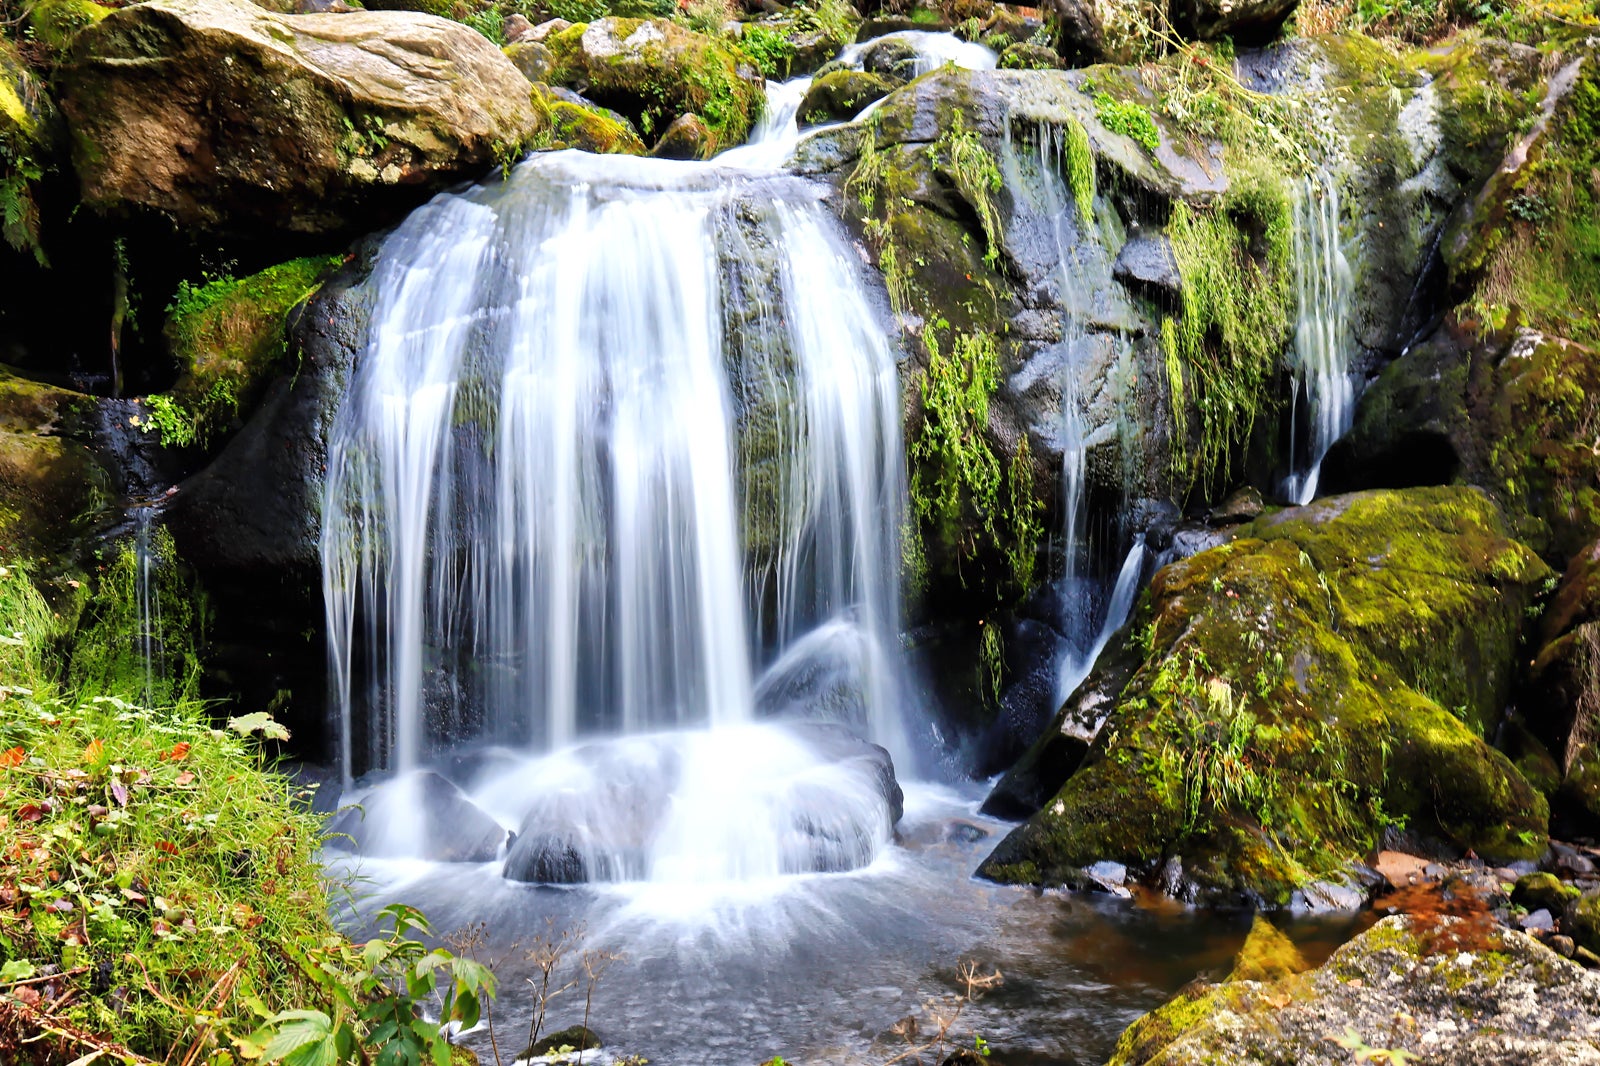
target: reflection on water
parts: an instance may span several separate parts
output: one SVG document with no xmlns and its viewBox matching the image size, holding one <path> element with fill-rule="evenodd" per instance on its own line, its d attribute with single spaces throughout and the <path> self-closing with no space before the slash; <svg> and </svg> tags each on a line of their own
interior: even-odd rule
<svg viewBox="0 0 1600 1066">
<path fill-rule="evenodd" d="M 501 1052 L 507 1060 L 524 1046 L 531 1008 L 525 980 L 533 971 L 514 946 L 553 930 L 584 928 L 584 947 L 623 952 L 596 990 L 592 1026 L 614 1046 L 658 1064 L 759 1063 L 778 1053 L 797 1064 L 886 1062 L 904 1045 L 889 1031 L 901 1018 L 960 995 L 958 967 L 965 959 L 1002 972 L 1005 983 L 962 1012 L 963 1041 L 980 1032 L 1009 1066 L 1099 1066 L 1126 1025 L 1200 974 L 1225 975 L 1249 928 L 1249 915 L 1209 915 L 1161 900 L 1138 901 L 1002 887 L 971 878 L 969 873 L 1008 826 L 975 814 L 983 790 L 908 785 L 899 843 L 864 871 L 716 885 L 633 884 L 554 889 L 503 881 L 497 867 L 366 861 L 356 871 L 369 889 L 358 908 L 364 915 L 397 898 L 425 910 L 440 933 L 482 922 L 503 990 L 495 1011 Z M 1312 963 L 1319 962 L 1355 930 L 1356 918 L 1302 919 L 1286 928 Z M 552 1009 L 547 1031 L 582 1021 L 582 998 L 575 993 Z M 492 1063 L 487 1033 L 477 1031 L 465 1041 Z"/>
</svg>

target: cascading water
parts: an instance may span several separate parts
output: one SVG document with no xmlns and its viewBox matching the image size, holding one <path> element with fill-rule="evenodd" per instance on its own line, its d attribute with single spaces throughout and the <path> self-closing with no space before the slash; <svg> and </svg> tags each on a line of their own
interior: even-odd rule
<svg viewBox="0 0 1600 1066">
<path fill-rule="evenodd" d="M 1285 485 L 1286 496 L 1298 504 L 1308 503 L 1316 496 L 1322 460 L 1333 443 L 1349 428 L 1354 413 L 1355 385 L 1350 366 L 1353 343 L 1350 320 L 1353 279 L 1340 234 L 1341 214 L 1337 180 L 1327 174 L 1306 179 L 1294 206 L 1293 250 L 1298 308 L 1292 355 L 1295 385 L 1295 406 L 1298 410 L 1302 386 L 1311 427 L 1302 443 L 1297 422 L 1291 425 L 1292 455 L 1305 457 L 1306 466 L 1291 473 Z"/>
<path fill-rule="evenodd" d="M 848 630 L 857 653 L 844 662 L 856 695 L 844 722 L 906 760 L 891 648 L 898 632 L 898 533 L 904 497 L 896 364 L 856 271 L 809 185 L 690 164 L 561 153 L 531 159 L 502 183 L 439 198 L 414 214 L 386 243 L 376 266 L 370 335 L 331 438 L 323 544 L 325 599 L 347 777 L 375 767 L 410 773 L 445 746 L 476 736 L 522 751 L 554 750 L 583 737 L 701 727 L 747 740 L 720 749 L 723 762 L 766 751 L 779 761 L 756 772 L 801 789 L 829 745 L 747 741 L 758 703 L 755 675 L 773 658 L 790 674 L 810 632 Z M 694 763 L 716 741 L 672 741 L 651 801 L 712 811 L 735 827 L 750 782 Z M 786 871 L 792 860 L 705 860 L 699 865 L 742 876 Z M 649 864 L 617 867 L 625 875 L 669 876 L 688 860 L 656 849 Z M 888 839 L 886 791 L 875 783 L 877 813 L 866 823 L 876 844 Z M 742 852 L 784 850 L 753 828 Z M 534 818 L 543 801 L 527 795 L 511 821 Z M 671 823 L 656 827 L 658 843 L 674 839 Z M 835 655 L 810 671 L 828 673 L 842 661 Z M 792 817 L 817 822 L 819 803 Z"/>
<path fill-rule="evenodd" d="M 132 544 L 135 572 L 135 603 L 137 614 L 137 636 L 143 668 L 144 682 L 143 697 L 147 706 L 153 706 L 156 699 L 156 684 L 162 673 L 160 641 L 161 619 L 157 577 L 161 562 L 155 546 L 152 529 L 157 512 L 154 506 L 140 505 L 133 508 L 134 532 Z"/>
</svg>

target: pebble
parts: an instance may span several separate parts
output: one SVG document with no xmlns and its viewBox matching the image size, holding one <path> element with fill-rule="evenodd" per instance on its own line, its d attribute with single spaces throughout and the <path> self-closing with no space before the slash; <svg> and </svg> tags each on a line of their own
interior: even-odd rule
<svg viewBox="0 0 1600 1066">
<path fill-rule="evenodd" d="M 1575 944 L 1572 938 L 1564 935 L 1557 934 L 1547 938 L 1546 943 L 1553 951 L 1565 958 L 1572 958 L 1575 951 Z"/>
<path fill-rule="evenodd" d="M 1521 918 L 1519 922 L 1520 927 L 1523 931 L 1532 933 L 1553 931 L 1555 927 L 1555 922 L 1550 910 L 1541 908 Z"/>
</svg>

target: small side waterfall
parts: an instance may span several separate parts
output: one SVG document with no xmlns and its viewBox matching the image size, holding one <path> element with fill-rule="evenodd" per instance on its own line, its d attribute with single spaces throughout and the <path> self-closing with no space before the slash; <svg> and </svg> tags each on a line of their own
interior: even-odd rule
<svg viewBox="0 0 1600 1066">
<path fill-rule="evenodd" d="M 905 493 L 895 360 L 852 260 L 810 185 L 698 165 L 557 153 L 527 161 L 505 182 L 439 198 L 415 213 L 385 244 L 371 282 L 377 295 L 368 338 L 331 441 L 323 540 L 325 600 L 347 778 L 371 768 L 411 771 L 444 746 L 477 736 L 524 750 L 552 750 L 585 736 L 742 725 L 757 717 L 757 676 L 769 663 L 790 664 L 814 631 L 851 633 L 854 728 L 906 758 L 892 650 L 899 627 L 897 539 Z"/>
<path fill-rule="evenodd" d="M 164 667 L 162 650 L 160 601 L 157 577 L 162 561 L 159 556 L 152 531 L 157 512 L 155 506 L 139 505 L 132 508 L 134 527 L 132 544 L 139 653 L 142 659 L 144 682 L 143 699 L 147 707 L 155 705 L 157 681 L 164 680 Z"/>
<path fill-rule="evenodd" d="M 1298 504 L 1308 503 L 1316 496 L 1322 460 L 1333 443 L 1348 430 L 1354 413 L 1355 385 L 1349 365 L 1354 344 L 1351 328 L 1352 271 L 1344 252 L 1340 233 L 1341 215 L 1337 180 L 1328 174 L 1306 179 L 1294 207 L 1294 257 L 1298 311 L 1292 353 L 1295 393 L 1293 406 L 1298 413 L 1302 387 L 1310 424 L 1303 441 L 1297 418 L 1291 426 L 1291 447 L 1296 465 L 1285 485 L 1286 496 Z"/>
</svg>

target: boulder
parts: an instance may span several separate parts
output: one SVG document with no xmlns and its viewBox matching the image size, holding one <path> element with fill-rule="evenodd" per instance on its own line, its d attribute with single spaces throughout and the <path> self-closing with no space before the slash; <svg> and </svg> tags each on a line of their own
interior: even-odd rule
<svg viewBox="0 0 1600 1066">
<path fill-rule="evenodd" d="M 1548 571 L 1532 552 L 1509 538 L 1506 522 L 1486 495 L 1470 488 L 1358 493 L 1278 512 L 1241 528 L 1235 540 L 1163 568 L 1152 581 L 1149 600 L 1131 622 L 1139 663 L 1120 691 L 1093 709 L 1104 721 L 1088 724 L 1088 754 L 1056 795 L 998 846 L 979 872 L 998 881 L 1053 883 L 1101 859 L 1116 861 L 1195 900 L 1288 906 L 1303 888 L 1351 874 L 1390 818 L 1405 817 L 1413 829 L 1497 860 L 1536 858 L 1546 843 L 1546 802 L 1485 739 L 1510 691 L 1522 618 Z"/>
<path fill-rule="evenodd" d="M 884 76 L 863 71 L 847 70 L 836 70 L 816 78 L 806 92 L 798 111 L 802 125 L 807 126 L 852 119 L 865 107 L 893 91 L 897 84 Z"/>
<path fill-rule="evenodd" d="M 1417 1061 L 1439 1066 L 1475 1066 L 1482 1063 L 1575 1064 L 1596 1062 L 1594 1043 L 1600 1039 L 1600 974 L 1585 971 L 1524 933 L 1487 927 L 1464 918 L 1426 919 L 1396 916 L 1386 918 L 1337 950 L 1322 967 L 1305 974 L 1232 975 L 1225 983 L 1191 985 L 1166 1005 L 1136 1021 L 1120 1038 L 1108 1066 L 1198 1066 L 1202 1063 L 1289 1062 L 1310 1066 L 1343 1066 L 1353 1061 Z"/>
<path fill-rule="evenodd" d="M 542 39 L 556 60 L 549 80 L 581 92 L 589 99 L 624 114 L 649 139 L 658 138 L 680 115 L 698 114 L 710 134 L 710 153 L 742 143 L 764 106 L 764 79 L 741 52 L 720 40 L 697 33 L 668 20 L 607 17 L 588 24 L 572 25 Z"/>
<path fill-rule="evenodd" d="M 533 97 L 536 107 L 543 109 L 548 121 L 547 147 L 553 149 L 572 148 L 599 154 L 646 155 L 646 147 L 627 120 L 618 113 L 594 104 L 568 89 L 535 85 Z M 543 47 L 535 44 L 525 47 Z"/>
<path fill-rule="evenodd" d="M 498 857 L 508 838 L 507 830 L 468 799 L 454 784 L 433 771 L 422 771 L 391 780 L 363 794 L 354 805 L 344 805 L 327 824 L 327 842 L 330 847 L 353 850 L 368 857 L 421 859 L 440 862 L 489 862 Z"/>
<path fill-rule="evenodd" d="M 1043 8 L 1047 18 L 1054 27 L 1053 47 L 1060 58 L 1070 66 L 1081 66 L 1096 62 L 1104 58 L 1106 50 L 1105 30 L 1093 0 L 1047 0 Z"/>
<path fill-rule="evenodd" d="M 12 553 L 54 561 L 68 558 L 107 503 L 114 485 L 88 445 L 98 403 L 92 397 L 27 379 L 0 366 L 0 546 Z"/>
<path fill-rule="evenodd" d="M 715 139 L 710 129 L 697 114 L 684 114 L 673 120 L 651 149 L 650 154 L 659 158 L 686 160 L 707 159 L 714 150 Z"/>
<path fill-rule="evenodd" d="M 555 62 L 554 57 L 550 50 L 538 41 L 522 39 L 505 46 L 504 53 L 517 69 L 521 73 L 531 82 L 540 83 L 546 82 L 554 68 Z"/>
<path fill-rule="evenodd" d="M 1055 70 L 1065 68 L 1065 62 L 1054 49 L 1025 41 L 1010 44 L 1001 53 L 997 65 L 1000 69 L 1013 70 Z"/>
<path fill-rule="evenodd" d="M 79 35 L 61 77 L 62 106 L 70 124 L 83 201 L 100 212 L 153 211 L 181 226 L 236 231 L 278 230 L 304 234 L 355 233 L 393 220 L 434 192 L 515 155 L 540 127 L 527 80 L 487 38 L 467 27 L 432 16 L 394 12 L 278 16 L 242 0 L 155 0 L 119 10 Z"/>
<path fill-rule="evenodd" d="M 1458 481 L 1479 485 L 1494 494 L 1506 509 L 1518 537 L 1554 563 L 1563 563 L 1600 535 L 1600 456 L 1583 438 L 1584 428 L 1600 415 L 1600 355 L 1587 346 L 1524 328 L 1480 338 L 1470 322 L 1450 321 L 1387 367 L 1361 397 L 1350 432 L 1330 450 L 1323 467 L 1323 482 L 1333 492 L 1359 484 L 1393 487 Z"/>
<path fill-rule="evenodd" d="M 1524 690 L 1518 695 L 1517 708 L 1538 745 L 1550 754 L 1556 780 L 1550 789 L 1553 816 L 1565 832 L 1590 836 L 1600 825 L 1600 541 L 1576 554 L 1543 615 L 1538 649 L 1529 668 Z"/>
</svg>

